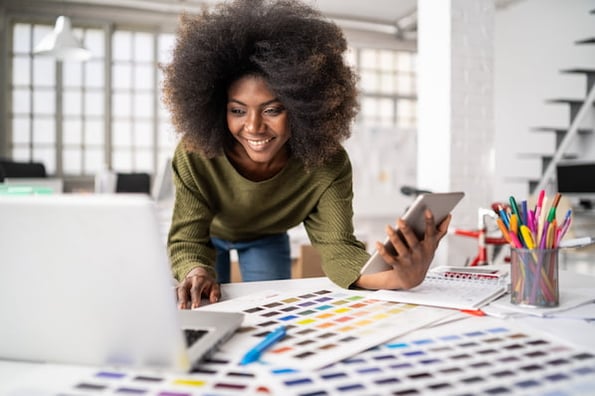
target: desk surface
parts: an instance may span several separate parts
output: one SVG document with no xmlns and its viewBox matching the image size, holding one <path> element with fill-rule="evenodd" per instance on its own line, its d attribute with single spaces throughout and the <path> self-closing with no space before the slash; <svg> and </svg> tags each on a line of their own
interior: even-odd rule
<svg viewBox="0 0 595 396">
<path fill-rule="evenodd" d="M 75 379 L 88 375 L 89 368 L 60 365 L 23 363 L 19 362 L 0 361 L 0 395 L 9 395 L 14 396 L 55 394 L 55 392 L 46 393 L 39 385 L 52 382 L 55 386 L 74 383 Z M 462 328 L 469 329 L 476 325 L 483 325 L 487 323 L 504 325 L 517 324 L 541 332 L 545 331 L 550 336 L 576 346 L 582 351 L 590 351 L 595 354 L 595 348 L 594 325 L 587 321 L 574 319 L 549 319 L 533 317 L 523 317 L 512 319 L 501 319 L 469 316 L 464 319 L 440 325 L 443 330 L 461 331 Z M 228 284 L 222 286 L 223 298 L 226 300 L 261 292 L 265 290 L 281 290 L 285 292 L 298 292 L 323 288 L 336 288 L 327 278 L 311 278 L 307 279 Z M 595 278 L 566 271 L 560 271 L 560 286 L 562 290 L 574 288 L 595 288 Z M 431 334 L 431 329 L 423 329 L 412 333 L 422 335 Z M 79 393 L 90 394 L 85 391 Z"/>
</svg>

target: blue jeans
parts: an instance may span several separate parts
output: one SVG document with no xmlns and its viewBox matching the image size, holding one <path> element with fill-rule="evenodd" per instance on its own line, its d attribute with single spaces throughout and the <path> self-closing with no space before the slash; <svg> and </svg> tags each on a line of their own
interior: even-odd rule
<svg viewBox="0 0 595 396">
<path fill-rule="evenodd" d="M 236 250 L 237 251 L 242 279 L 245 282 L 283 279 L 287 279 L 291 278 L 291 259 L 290 252 L 289 237 L 287 233 L 283 233 L 245 242 L 231 242 L 214 237 L 211 240 L 216 249 L 216 270 L 219 283 L 229 283 L 231 279 L 230 272 L 230 250 Z"/>
</svg>

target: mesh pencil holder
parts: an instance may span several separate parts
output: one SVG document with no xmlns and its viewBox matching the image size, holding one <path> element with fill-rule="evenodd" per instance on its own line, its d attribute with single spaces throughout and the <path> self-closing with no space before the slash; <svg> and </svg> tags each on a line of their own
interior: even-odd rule
<svg viewBox="0 0 595 396">
<path fill-rule="evenodd" d="M 555 307 L 559 305 L 559 293 L 558 270 L 559 248 L 547 249 L 529 249 L 511 248 L 511 303 L 519 306 L 538 307 Z"/>
</svg>

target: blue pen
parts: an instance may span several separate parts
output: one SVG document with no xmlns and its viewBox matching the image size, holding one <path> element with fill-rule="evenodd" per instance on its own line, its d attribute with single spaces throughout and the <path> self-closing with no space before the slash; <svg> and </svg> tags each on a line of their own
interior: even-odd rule
<svg viewBox="0 0 595 396">
<path fill-rule="evenodd" d="M 258 360 L 263 352 L 277 342 L 283 338 L 286 334 L 286 326 L 281 326 L 276 329 L 268 334 L 263 340 L 251 349 L 245 354 L 240 362 L 240 365 L 245 365 L 253 362 Z"/>
</svg>

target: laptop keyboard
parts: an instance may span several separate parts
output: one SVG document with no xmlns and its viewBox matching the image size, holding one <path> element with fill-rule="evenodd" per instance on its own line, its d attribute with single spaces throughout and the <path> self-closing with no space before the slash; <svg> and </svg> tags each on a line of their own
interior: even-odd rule
<svg viewBox="0 0 595 396">
<path fill-rule="evenodd" d="M 186 342 L 187 347 L 189 348 L 201 338 L 209 332 L 205 330 L 191 329 L 184 329 L 184 334 Z"/>
</svg>

